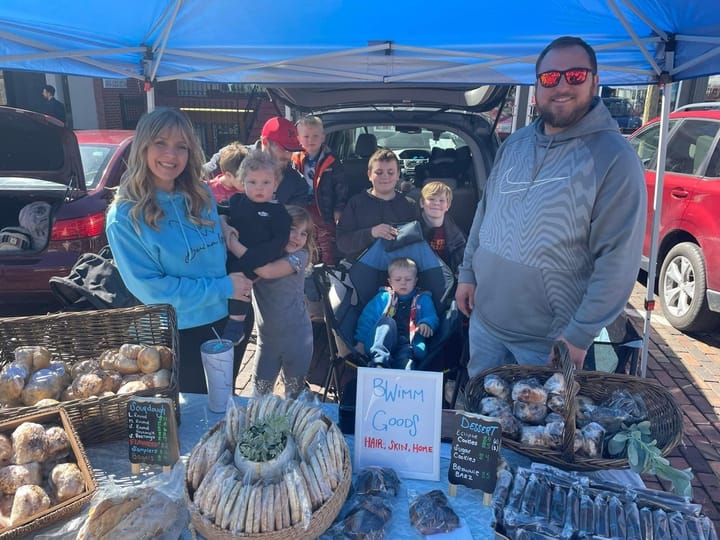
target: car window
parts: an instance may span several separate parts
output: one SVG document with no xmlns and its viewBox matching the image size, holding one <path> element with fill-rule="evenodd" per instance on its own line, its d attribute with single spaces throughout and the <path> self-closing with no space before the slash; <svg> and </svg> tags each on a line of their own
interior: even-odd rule
<svg viewBox="0 0 720 540">
<path fill-rule="evenodd" d="M 720 144 L 716 145 L 716 146 L 707 168 L 705 176 L 713 178 L 720 178 Z"/>
<path fill-rule="evenodd" d="M 399 150 L 411 148 L 428 150 L 429 151 L 436 147 L 445 148 L 456 148 L 461 140 L 455 135 L 447 131 L 435 134 L 431 131 L 424 129 L 416 133 L 407 133 L 400 131 L 395 131 L 395 127 L 376 127 L 370 131 L 375 133 L 379 146 L 385 147 L 394 150 Z"/>
<path fill-rule="evenodd" d="M 666 171 L 684 174 L 700 175 L 704 168 L 705 162 L 710 150 L 718 128 L 718 123 L 700 119 L 685 119 L 673 134 L 669 141 L 666 158 Z"/>
<path fill-rule="evenodd" d="M 97 187 L 102 179 L 102 175 L 111 157 L 114 150 L 113 146 L 81 144 L 80 149 L 81 158 L 87 190 L 91 190 Z"/>
<path fill-rule="evenodd" d="M 649 170 L 656 170 L 658 146 L 660 130 L 660 125 L 656 123 L 630 139 L 630 143 L 637 153 L 645 168 Z"/>
</svg>

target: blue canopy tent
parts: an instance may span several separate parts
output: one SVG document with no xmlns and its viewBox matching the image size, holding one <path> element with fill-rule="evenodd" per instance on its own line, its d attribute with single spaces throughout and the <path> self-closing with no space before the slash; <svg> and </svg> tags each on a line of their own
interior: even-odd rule
<svg viewBox="0 0 720 540">
<path fill-rule="evenodd" d="M 580 35 L 596 49 L 602 85 L 670 84 L 681 80 L 720 73 L 720 12 L 715 2 L 704 0 L 512 0 L 501 2 L 450 1 L 435 5 L 406 0 L 380 1 L 317 0 L 299 5 L 296 1 L 278 0 L 258 4 L 228 0 L 125 0 L 121 2 L 57 0 L 50 4 L 36 0 L 4 0 L 0 5 L 0 68 L 112 78 L 135 78 L 146 82 L 149 109 L 154 108 L 152 85 L 157 81 L 179 79 L 271 85 L 378 85 L 534 84 L 534 58 L 549 41 L 561 35 Z M 651 260 L 656 258 L 669 99 L 664 93 Z M 647 314 L 641 368 L 645 372 L 650 318 Z M 655 267 L 650 264 L 649 283 L 654 283 Z M 652 287 L 648 289 L 648 301 L 652 301 Z"/>
</svg>

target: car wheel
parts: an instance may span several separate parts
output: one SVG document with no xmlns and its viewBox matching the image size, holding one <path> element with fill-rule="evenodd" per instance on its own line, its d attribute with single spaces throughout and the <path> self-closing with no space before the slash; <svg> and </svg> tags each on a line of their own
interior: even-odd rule
<svg viewBox="0 0 720 540">
<path fill-rule="evenodd" d="M 704 259 L 701 249 L 696 244 L 685 242 L 674 246 L 668 253 L 663 262 L 660 273 L 659 286 L 659 297 L 665 316 L 672 326 L 682 331 L 689 332 L 707 330 L 716 325 L 718 320 L 717 315 L 709 310 L 706 295 L 706 268 Z"/>
</svg>

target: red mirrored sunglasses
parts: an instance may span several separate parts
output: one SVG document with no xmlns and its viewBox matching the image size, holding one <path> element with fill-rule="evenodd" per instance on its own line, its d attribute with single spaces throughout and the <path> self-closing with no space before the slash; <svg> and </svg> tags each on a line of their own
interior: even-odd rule
<svg viewBox="0 0 720 540">
<path fill-rule="evenodd" d="M 541 86 L 545 88 L 550 88 L 555 87 L 559 84 L 562 77 L 564 76 L 566 81 L 570 85 L 579 85 L 584 83 L 590 73 L 594 73 L 594 71 L 588 68 L 583 68 L 577 67 L 566 70 L 553 70 L 544 72 L 537 75 L 537 78 Z"/>
</svg>

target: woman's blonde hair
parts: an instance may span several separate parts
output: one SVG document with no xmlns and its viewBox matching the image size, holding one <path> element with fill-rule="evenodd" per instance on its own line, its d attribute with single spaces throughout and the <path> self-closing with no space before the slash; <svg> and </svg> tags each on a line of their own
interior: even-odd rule
<svg viewBox="0 0 720 540">
<path fill-rule="evenodd" d="M 186 167 L 175 180 L 175 190 L 183 196 L 186 202 L 187 217 L 193 223 L 206 226 L 213 225 L 213 221 L 202 218 L 202 211 L 211 208 L 212 199 L 203 182 L 202 166 L 205 161 L 204 154 L 189 119 L 178 110 L 169 108 L 159 108 L 142 116 L 137 125 L 128 160 L 127 169 L 122 177 L 112 204 L 124 202 L 135 203 L 129 214 L 133 221 L 135 229 L 139 231 L 140 219 L 153 229 L 158 229 L 158 221 L 165 215 L 155 199 L 156 188 L 147 161 L 147 151 L 150 144 L 163 132 L 176 130 L 180 133 L 188 147 L 188 159 Z"/>
<path fill-rule="evenodd" d="M 305 226 L 308 233 L 305 249 L 307 250 L 309 255 L 308 260 L 308 266 L 310 266 L 316 262 L 319 254 L 315 234 L 315 227 L 311 216 L 306 209 L 298 206 L 288 205 L 286 208 L 291 218 L 291 225 L 294 227 L 298 227 Z"/>
</svg>

